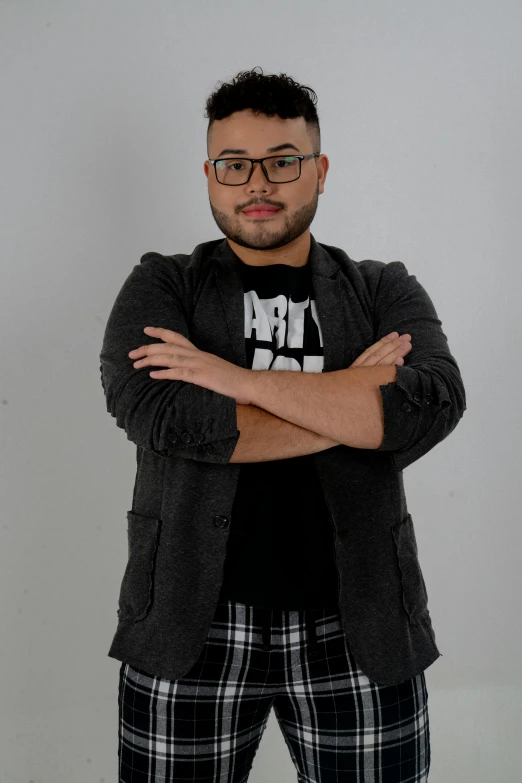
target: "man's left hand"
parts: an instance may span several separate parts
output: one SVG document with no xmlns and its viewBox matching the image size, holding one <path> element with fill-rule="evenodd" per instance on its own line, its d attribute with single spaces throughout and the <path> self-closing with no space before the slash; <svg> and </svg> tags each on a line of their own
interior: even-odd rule
<svg viewBox="0 0 522 783">
<path fill-rule="evenodd" d="M 251 405 L 251 391 L 252 376 L 250 370 L 238 366 L 212 354 L 199 350 L 183 335 L 164 328 L 147 327 L 143 330 L 149 335 L 162 340 L 164 342 L 144 345 L 128 353 L 137 369 L 147 366 L 158 366 L 170 368 L 150 372 L 151 377 L 158 379 L 180 380 L 195 384 L 235 399 L 237 404 Z"/>
</svg>

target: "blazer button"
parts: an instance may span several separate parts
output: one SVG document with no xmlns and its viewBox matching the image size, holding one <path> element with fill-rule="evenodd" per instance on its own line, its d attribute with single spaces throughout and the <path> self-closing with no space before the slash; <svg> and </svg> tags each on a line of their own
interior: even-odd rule
<svg viewBox="0 0 522 783">
<path fill-rule="evenodd" d="M 421 394 L 419 392 L 415 392 L 413 395 L 413 399 L 417 402 L 420 402 L 422 398 Z"/>
<path fill-rule="evenodd" d="M 214 518 L 214 524 L 215 526 L 221 528 L 227 528 L 229 523 L 228 520 L 229 519 L 224 516 L 216 515 Z"/>
<path fill-rule="evenodd" d="M 204 435 L 201 433 L 197 433 L 192 437 L 194 437 L 194 441 L 197 443 L 202 443 L 204 440 Z"/>
<path fill-rule="evenodd" d="M 177 443 L 178 439 L 177 435 L 175 434 L 169 434 L 168 437 L 168 441 L 172 444 L 173 444 Z"/>
<path fill-rule="evenodd" d="M 403 402 L 401 405 L 401 409 L 407 412 L 409 412 L 413 409 L 412 408 L 411 404 L 407 402 Z"/>
<path fill-rule="evenodd" d="M 181 438 L 182 442 L 187 444 L 191 442 L 192 438 L 190 434 L 191 433 L 184 432 L 183 434 L 182 432 Z"/>
<path fill-rule="evenodd" d="M 431 404 L 432 400 L 432 395 L 428 393 L 425 396 L 424 400 L 428 405 Z"/>
</svg>

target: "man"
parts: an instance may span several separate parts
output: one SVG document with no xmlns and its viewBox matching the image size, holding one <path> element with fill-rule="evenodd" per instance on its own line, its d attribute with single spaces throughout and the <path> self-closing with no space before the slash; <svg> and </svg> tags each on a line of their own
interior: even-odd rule
<svg viewBox="0 0 522 783">
<path fill-rule="evenodd" d="M 272 706 L 301 781 L 427 781 L 430 753 L 425 669 L 438 658 L 411 516 L 407 508 L 401 471 L 441 442 L 454 429 L 466 408 L 463 381 L 430 297 L 402 262 L 354 261 L 341 249 L 317 242 L 309 231 L 330 163 L 320 151 L 319 122 L 309 91 L 284 75 L 266 76 L 255 71 L 244 72 L 208 99 L 208 159 L 204 165 L 212 214 L 225 239 L 201 243 L 190 255 L 146 253 L 124 283 L 108 319 L 100 360 L 107 409 L 137 448 L 137 471 L 131 510 L 127 511 L 129 555 L 119 598 L 119 623 L 108 655 L 120 661 L 119 775 L 124 783 L 160 780 L 246 781 Z"/>
</svg>

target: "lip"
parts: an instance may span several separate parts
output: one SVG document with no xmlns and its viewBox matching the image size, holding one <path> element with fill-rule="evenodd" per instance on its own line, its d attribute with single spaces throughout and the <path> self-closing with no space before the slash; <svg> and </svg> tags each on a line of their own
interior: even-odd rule
<svg viewBox="0 0 522 783">
<path fill-rule="evenodd" d="M 275 215 L 280 211 L 279 208 L 269 207 L 260 207 L 258 208 L 248 208 L 248 210 L 243 210 L 243 214 L 248 217 L 252 218 L 263 219 L 269 218 Z"/>
</svg>

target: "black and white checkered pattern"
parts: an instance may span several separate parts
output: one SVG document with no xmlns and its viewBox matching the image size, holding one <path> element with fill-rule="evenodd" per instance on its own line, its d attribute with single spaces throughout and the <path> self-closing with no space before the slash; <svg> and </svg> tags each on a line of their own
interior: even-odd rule
<svg viewBox="0 0 522 783">
<path fill-rule="evenodd" d="M 370 680 L 358 667 L 345 639 L 337 609 L 307 610 L 264 609 L 233 601 L 218 604 L 205 644 L 195 664 L 182 679 L 170 680 L 155 677 L 126 663 L 121 664 L 119 691 L 119 783 L 165 783 L 175 781 L 202 783 L 244 783 L 247 779 L 272 707 L 296 769 L 299 783 L 425 783 L 428 779 L 430 752 L 427 692 L 424 673 L 394 686 L 381 686 Z"/>
</svg>

